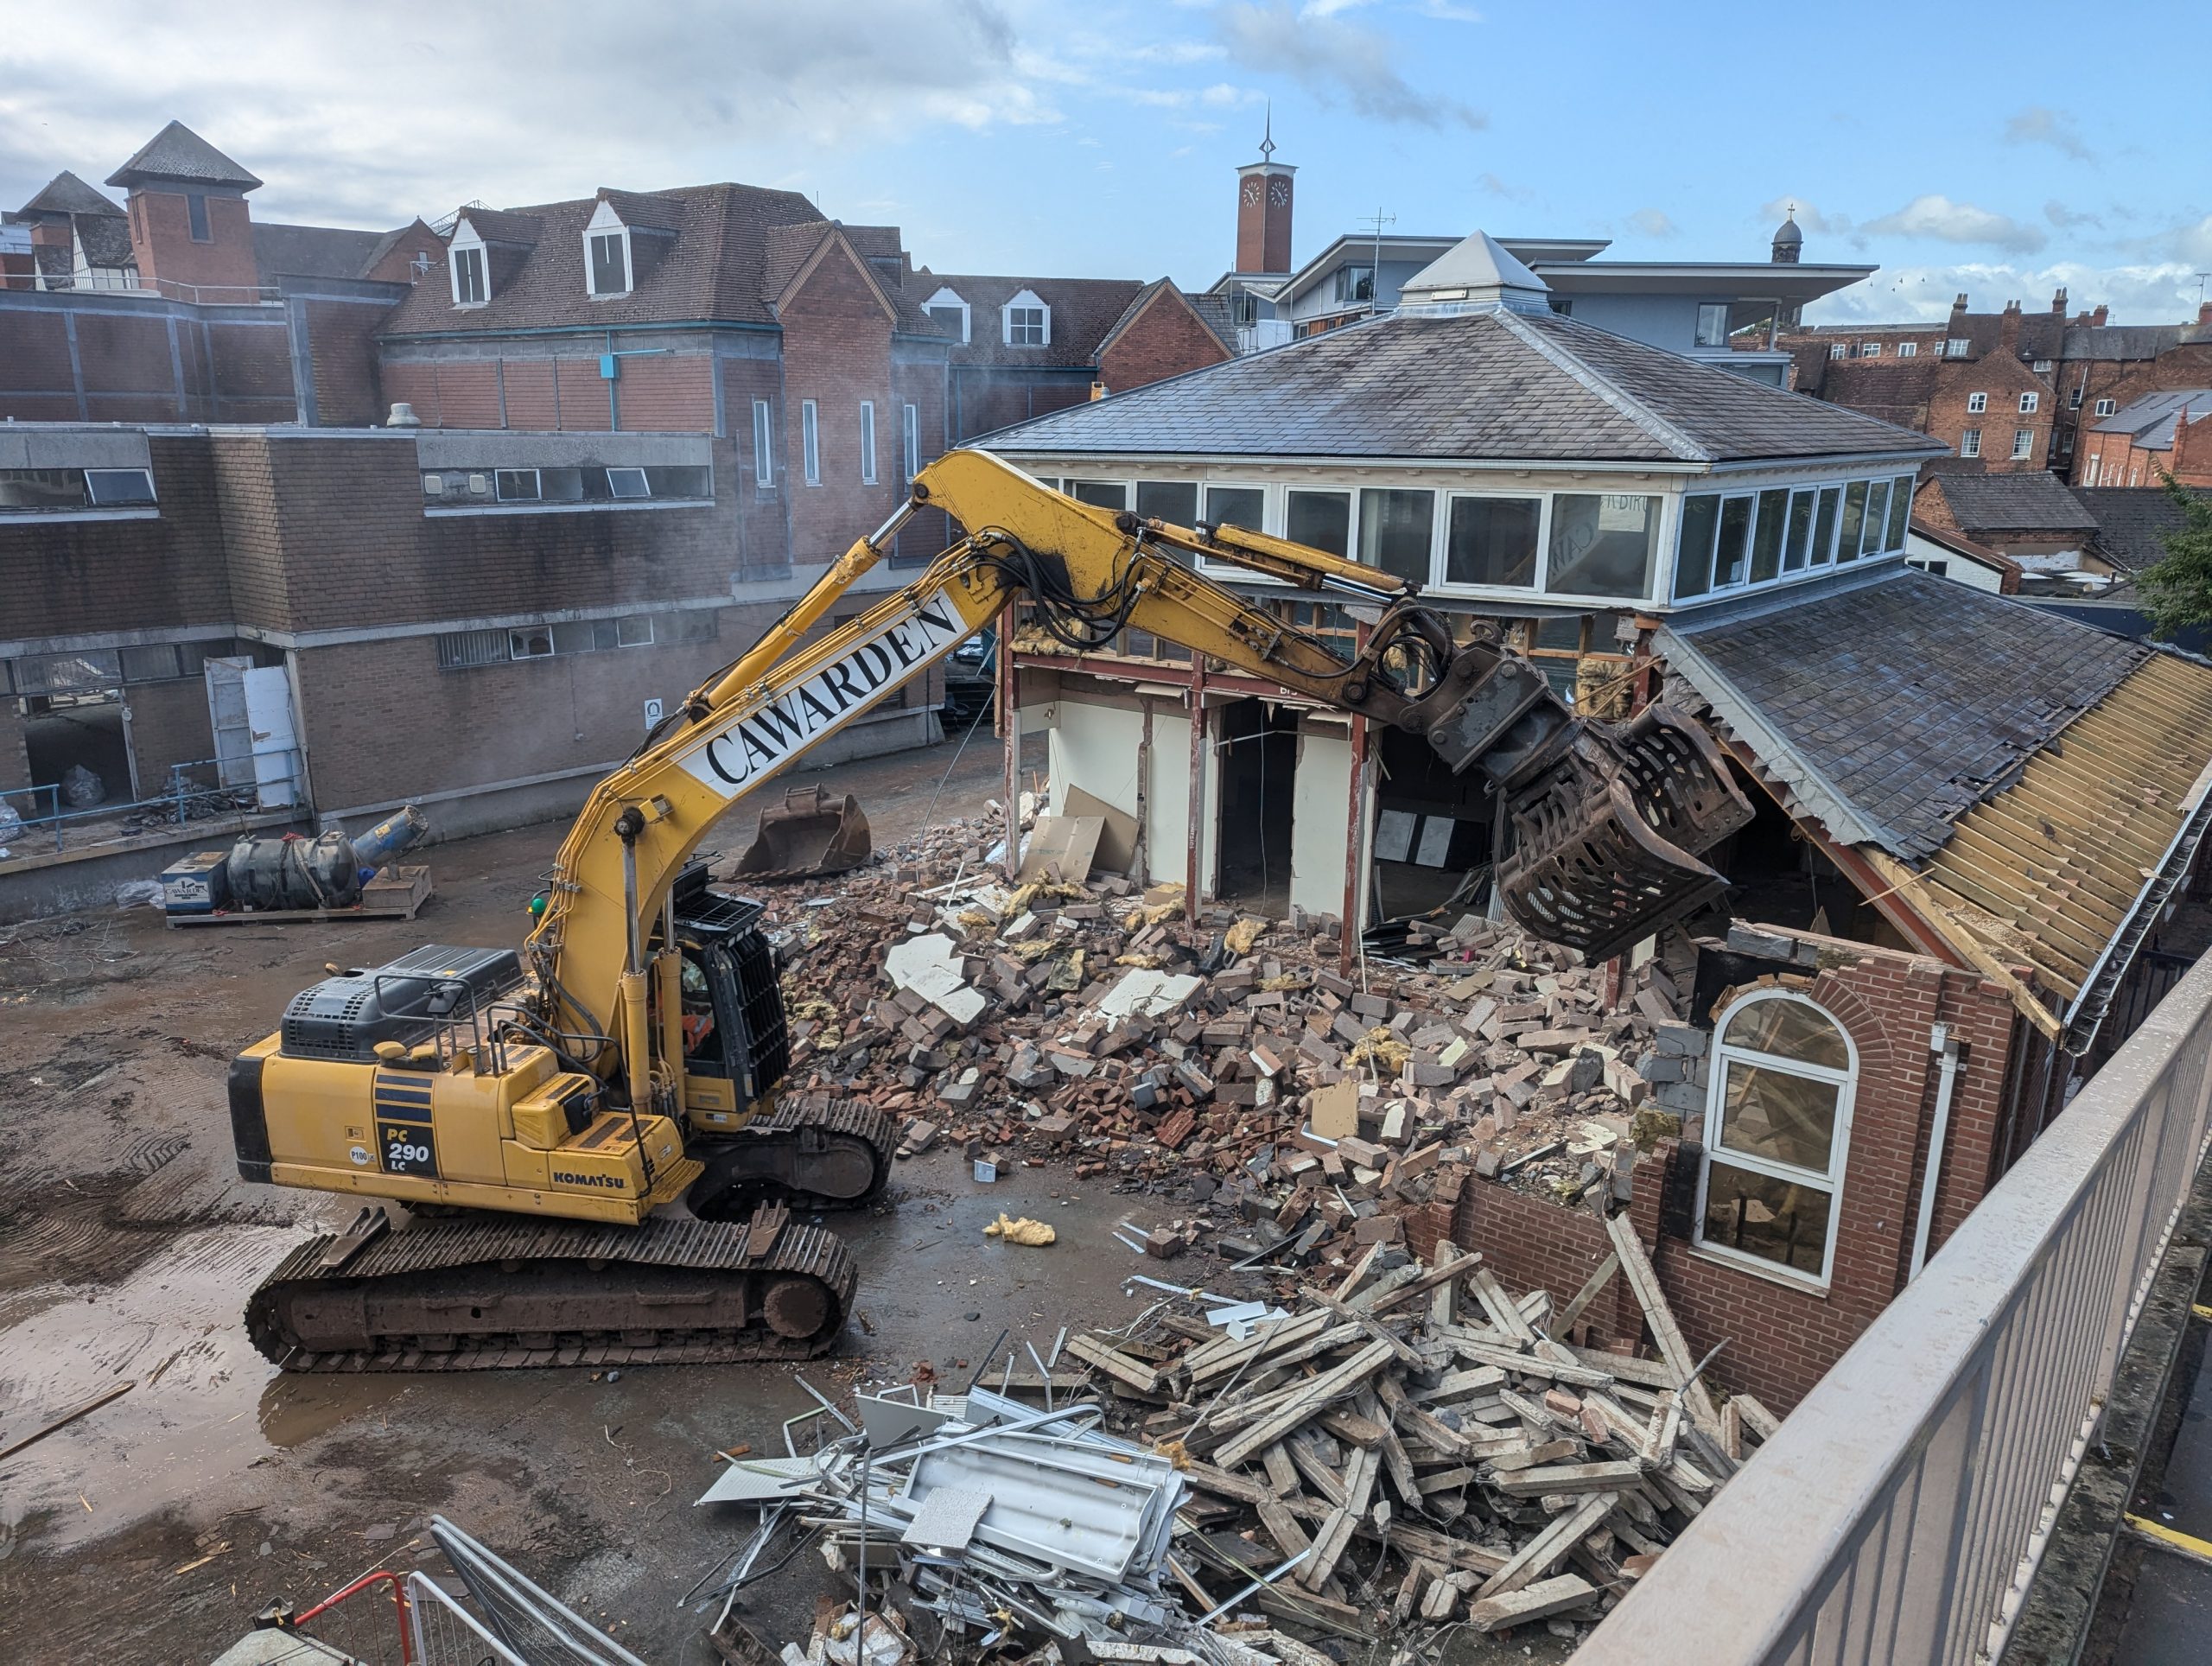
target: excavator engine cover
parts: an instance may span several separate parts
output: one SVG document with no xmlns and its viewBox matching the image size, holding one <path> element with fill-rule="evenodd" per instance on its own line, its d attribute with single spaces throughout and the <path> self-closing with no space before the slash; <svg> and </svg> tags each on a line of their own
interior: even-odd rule
<svg viewBox="0 0 2212 1666">
<path fill-rule="evenodd" d="M 740 878 L 760 879 L 835 875 L 864 864 L 872 852 L 871 831 L 866 817 L 853 794 L 833 795 L 818 785 L 810 787 L 787 789 L 783 804 L 763 811 L 753 843 L 741 854 L 734 874 Z"/>
<path fill-rule="evenodd" d="M 1587 724 L 1562 758 L 1510 792 L 1508 807 L 1515 831 L 1515 848 L 1498 867 L 1504 905 L 1518 922 L 1540 936 L 1575 947 L 1593 963 L 1621 952 L 1664 923 L 1681 919 L 1721 893 L 1726 880 L 1696 855 L 1751 819 L 1752 808 L 1732 779 L 1718 748 L 1702 729 L 1663 707 L 1653 706 L 1625 726 Z"/>
</svg>

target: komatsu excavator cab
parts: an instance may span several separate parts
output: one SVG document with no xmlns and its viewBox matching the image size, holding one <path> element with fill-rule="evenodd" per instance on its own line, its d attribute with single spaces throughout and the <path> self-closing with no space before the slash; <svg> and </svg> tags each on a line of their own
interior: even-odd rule
<svg viewBox="0 0 2212 1666">
<path fill-rule="evenodd" d="M 775 951 L 758 926 L 764 909 L 756 902 L 709 891 L 705 864 L 695 863 L 675 881 L 673 902 L 677 938 L 683 956 L 681 978 L 686 1110 L 692 1129 L 703 1133 L 735 1129 L 782 1078 L 789 1063 L 789 1043 Z"/>
</svg>

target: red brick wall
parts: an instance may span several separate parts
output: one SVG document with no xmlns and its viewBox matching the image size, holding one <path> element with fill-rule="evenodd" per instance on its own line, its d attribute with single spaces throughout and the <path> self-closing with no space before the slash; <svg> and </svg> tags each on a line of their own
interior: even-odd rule
<svg viewBox="0 0 2212 1666">
<path fill-rule="evenodd" d="M 251 322 L 210 321 L 205 329 L 209 354 L 208 420 L 225 423 L 269 423 L 294 421 L 296 408 L 289 336 L 280 311 L 272 310 Z"/>
<path fill-rule="evenodd" d="M 188 199 L 184 192 L 172 188 L 134 188 L 128 199 L 134 251 L 143 283 L 158 279 L 185 285 L 251 289 L 258 285 L 249 207 L 244 197 L 208 194 L 206 199 L 210 240 L 198 243 L 192 239 Z M 198 297 L 209 300 L 237 300 L 236 296 Z"/>
<path fill-rule="evenodd" d="M 317 424 L 323 426 L 368 426 L 380 423 L 386 414 L 378 376 L 376 332 L 391 308 L 384 303 L 313 300 L 304 302 Z"/>
<path fill-rule="evenodd" d="M 626 430 L 706 433 L 713 430 L 715 412 L 712 359 L 705 354 L 673 354 L 624 358 L 619 360 L 618 404 L 621 428 Z"/>
<path fill-rule="evenodd" d="M 716 448 L 718 495 L 731 509 L 736 522 L 738 559 L 735 569 L 756 576 L 786 573 L 791 567 L 786 511 L 792 484 L 788 471 L 792 459 L 782 454 L 779 443 L 787 430 L 783 419 L 780 366 L 776 359 L 728 358 L 720 360 L 727 436 Z M 770 404 L 770 486 L 760 486 L 758 477 L 753 404 L 763 399 Z"/>
<path fill-rule="evenodd" d="M 1089 401 L 1092 372 L 1087 368 L 1032 368 L 1019 366 L 953 366 L 952 373 L 951 442 L 957 444 L 1001 428 Z"/>
<path fill-rule="evenodd" d="M 1159 291 L 1101 357 L 1100 377 L 1110 392 L 1124 391 L 1164 378 L 1225 361 L 1231 355 L 1177 294 Z"/>
<path fill-rule="evenodd" d="M 1939 367 L 1924 425 L 1926 431 L 1957 453 L 1964 429 L 1974 427 L 1981 431 L 1981 457 L 1987 473 L 2026 472 L 2047 467 L 2058 397 L 2050 377 L 2038 376 L 2010 352 L 1997 351 L 1973 361 L 1942 360 Z M 2027 428 L 2034 432 L 2033 451 L 2026 459 L 2015 460 L 2011 456 L 2014 431 Z M 1986 394 L 1986 410 L 1978 414 L 1967 411 L 1968 395 L 1976 391 Z M 2027 415 L 2018 410 L 2019 396 L 2025 391 L 2037 394 L 2037 410 Z"/>
<path fill-rule="evenodd" d="M 60 311 L 26 307 L 0 306 L 0 420 L 11 416 L 20 421 L 76 420 L 79 415 L 70 364 L 67 319 Z"/>
<path fill-rule="evenodd" d="M 1993 1181 L 2012 1009 L 1995 986 L 1924 957 L 1808 937 L 1828 960 L 1803 991 L 1847 1029 L 1858 1052 L 1858 1069 L 1831 1280 L 1825 1290 L 1763 1274 L 1659 1233 L 1660 1204 L 1669 1165 L 1694 1160 L 1668 1140 L 1637 1167 L 1631 1213 L 1692 1351 L 1700 1356 L 1726 1340 L 1712 1373 L 1723 1386 L 1752 1391 L 1778 1413 L 1796 1403 L 1906 1282 L 1935 1100 L 1937 1059 L 1927 1047 L 1931 1026 L 1941 1021 L 1964 1043 L 1938 1184 L 1929 1252 L 1933 1254 Z M 1481 1252 L 1511 1288 L 1545 1288 L 1564 1303 L 1611 1250 L 1602 1224 L 1593 1216 L 1478 1181 L 1464 1187 L 1449 1229 L 1455 1243 Z M 1632 1295 L 1618 1280 L 1586 1311 L 1596 1335 L 1635 1336 L 1642 1321 Z"/>
<path fill-rule="evenodd" d="M 886 519 L 903 493 L 897 459 L 897 413 L 892 394 L 890 357 L 891 318 L 872 282 L 841 242 L 832 240 L 826 252 L 781 306 L 780 321 L 784 328 L 783 452 L 785 468 L 779 485 L 788 483 L 791 561 L 800 566 L 825 563 Z M 876 485 L 863 485 L 861 473 L 860 404 L 872 400 L 876 414 Z M 819 425 L 819 485 L 808 485 L 804 471 L 803 408 L 809 398 L 816 402 Z"/>
</svg>

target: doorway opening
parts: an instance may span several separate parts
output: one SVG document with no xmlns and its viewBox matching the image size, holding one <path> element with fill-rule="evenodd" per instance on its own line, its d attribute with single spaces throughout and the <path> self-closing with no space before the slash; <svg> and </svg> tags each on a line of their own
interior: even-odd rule
<svg viewBox="0 0 2212 1666">
<path fill-rule="evenodd" d="M 1217 825 L 1217 896 L 1223 901 L 1270 919 L 1287 916 L 1291 876 L 1292 835 L 1298 753 L 1297 712 L 1249 696 L 1219 709 L 1217 748 L 1221 799 Z"/>
<path fill-rule="evenodd" d="M 1487 883 L 1467 887 L 1469 877 L 1492 862 L 1497 802 L 1492 788 L 1478 771 L 1456 775 L 1421 735 L 1379 728 L 1375 734 L 1380 766 L 1376 790 L 1371 872 L 1374 891 L 1371 919 L 1376 921 L 1426 914 L 1459 900 L 1460 912 L 1478 912 L 1488 893 Z"/>
<path fill-rule="evenodd" d="M 122 690 L 111 689 L 24 697 L 22 703 L 22 735 L 31 784 L 41 790 L 35 795 L 39 815 L 91 809 L 101 804 L 124 804 L 137 798 Z M 81 785 L 83 777 L 73 778 L 71 772 L 81 768 L 98 779 L 98 795 L 76 803 L 69 796 L 73 785 Z"/>
</svg>

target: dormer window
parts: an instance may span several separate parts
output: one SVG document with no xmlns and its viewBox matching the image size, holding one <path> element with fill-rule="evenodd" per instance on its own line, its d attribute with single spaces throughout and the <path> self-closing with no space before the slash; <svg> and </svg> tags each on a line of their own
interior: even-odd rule
<svg viewBox="0 0 2212 1666">
<path fill-rule="evenodd" d="M 965 300 L 949 286 L 942 287 L 923 303 L 924 311 L 945 327 L 956 329 L 961 344 L 967 345 L 970 340 L 970 308 Z"/>
<path fill-rule="evenodd" d="M 623 225 L 612 202 L 601 201 L 584 233 L 588 293 L 594 298 L 626 295 L 632 290 L 633 269 L 630 228 Z"/>
<path fill-rule="evenodd" d="M 1043 347 L 1050 344 L 1050 311 L 1045 302 L 1033 292 L 1024 289 L 1002 308 L 1003 342 L 1008 347 Z"/>
<path fill-rule="evenodd" d="M 488 300 L 488 254 L 481 239 L 465 219 L 459 224 L 449 248 L 449 261 L 454 306 L 461 307 L 481 306 Z"/>
</svg>

